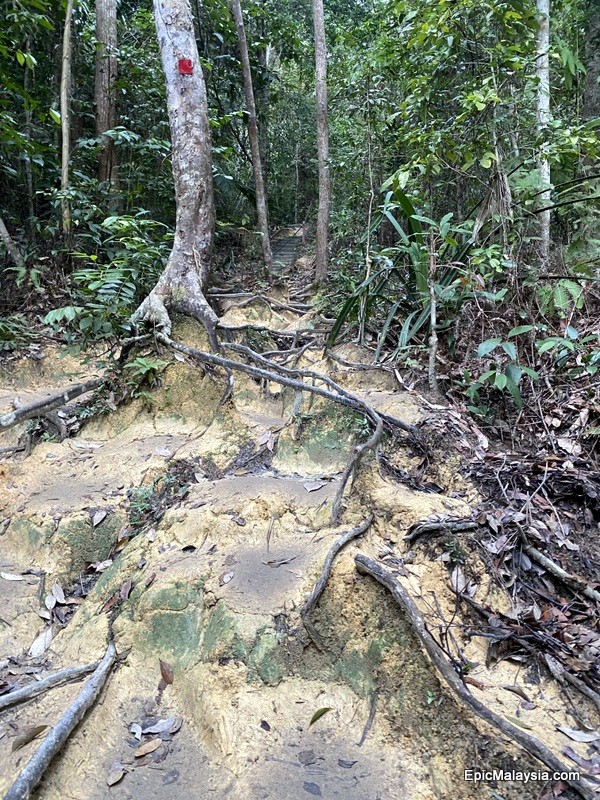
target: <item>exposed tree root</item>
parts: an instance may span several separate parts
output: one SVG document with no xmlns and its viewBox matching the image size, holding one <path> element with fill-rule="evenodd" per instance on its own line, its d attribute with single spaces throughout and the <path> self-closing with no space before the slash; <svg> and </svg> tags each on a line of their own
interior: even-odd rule
<svg viewBox="0 0 600 800">
<path fill-rule="evenodd" d="M 57 686 L 67 682 L 78 680 L 98 667 L 98 663 L 94 663 L 76 667 L 71 667 L 60 670 L 39 681 L 37 681 L 21 689 L 10 692 L 4 695 L 0 696 L 0 711 L 10 706 L 24 702 Z"/>
<path fill-rule="evenodd" d="M 337 540 L 331 548 L 325 560 L 321 575 L 315 586 L 313 591 L 301 609 L 300 613 L 306 629 L 314 643 L 321 652 L 323 650 L 320 639 L 308 617 L 316 605 L 325 587 L 330 575 L 333 562 L 338 552 L 348 543 L 365 532 L 370 526 L 375 518 L 372 513 L 361 525 L 346 532 Z"/>
<path fill-rule="evenodd" d="M 117 657 L 116 649 L 112 641 L 92 676 L 88 679 L 77 697 L 60 718 L 48 734 L 6 794 L 3 800 L 27 800 L 34 788 L 38 785 L 51 761 L 62 748 L 75 728 L 95 701 L 109 676 Z"/>
<path fill-rule="evenodd" d="M 145 299 L 131 317 L 131 322 L 138 328 L 142 323 L 152 326 L 156 332 L 170 337 L 172 325 L 167 306 L 173 310 L 192 317 L 201 323 L 207 332 L 211 346 L 215 352 L 219 352 L 219 343 L 216 333 L 218 318 L 204 297 L 198 284 L 197 291 L 193 291 L 188 287 L 182 287 L 179 292 L 177 286 L 171 287 L 163 274 L 158 284 Z"/>
<path fill-rule="evenodd" d="M 489 709 L 471 694 L 444 655 L 443 651 L 433 638 L 427 629 L 423 618 L 416 605 L 405 588 L 397 581 L 393 575 L 385 570 L 374 560 L 360 554 L 354 558 L 359 572 L 368 574 L 388 589 L 396 601 L 402 608 L 432 662 L 444 680 L 458 698 L 469 707 L 483 720 L 517 743 L 546 766 L 552 772 L 569 774 L 570 770 L 541 742 L 510 723 Z M 592 787 L 585 781 L 565 780 L 584 800 L 593 800 L 596 796 Z"/>
<path fill-rule="evenodd" d="M 163 332 L 157 334 L 158 341 L 203 363 L 222 367 L 228 371 L 229 377 L 228 386 L 223 398 L 222 403 L 231 394 L 231 370 L 237 370 L 261 379 L 273 381 L 301 392 L 306 392 L 320 396 L 351 408 L 366 415 L 375 426 L 375 431 L 368 441 L 355 447 L 351 459 L 344 472 L 333 504 L 332 519 L 333 525 L 337 522 L 344 492 L 349 479 L 354 474 L 363 455 L 378 444 L 382 434 L 384 421 L 409 433 L 415 442 L 419 442 L 419 435 L 416 428 L 396 418 L 377 412 L 363 399 L 347 391 L 326 376 L 308 370 L 290 369 L 282 366 L 241 345 L 227 344 L 223 346 L 243 353 L 258 363 L 264 365 L 264 369 L 214 355 L 174 341 Z M 314 384 L 318 381 L 324 383 L 334 391 L 329 391 Z M 310 384 L 297 378 L 306 378 L 312 380 Z"/>
<path fill-rule="evenodd" d="M 441 521 L 428 522 L 414 526 L 412 530 L 407 535 L 403 537 L 403 541 L 412 542 L 421 536 L 430 533 L 440 534 L 461 532 L 478 529 L 479 525 L 477 522 L 470 520 L 439 520 Z"/>
<path fill-rule="evenodd" d="M 19 407 L 14 411 L 0 417 L 0 431 L 8 429 L 19 423 L 57 409 L 79 396 L 95 389 L 105 382 L 101 379 L 93 379 L 83 383 L 70 387 L 59 394 L 54 395 L 49 398 L 24 406 Z"/>
</svg>

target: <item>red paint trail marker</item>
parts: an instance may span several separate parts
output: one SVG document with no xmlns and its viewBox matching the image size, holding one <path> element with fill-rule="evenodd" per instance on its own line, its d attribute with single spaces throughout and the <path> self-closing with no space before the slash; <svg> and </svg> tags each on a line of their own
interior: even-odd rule
<svg viewBox="0 0 600 800">
<path fill-rule="evenodd" d="M 182 75 L 193 75 L 193 69 L 192 60 L 188 59 L 179 59 L 178 63 L 179 73 Z"/>
</svg>

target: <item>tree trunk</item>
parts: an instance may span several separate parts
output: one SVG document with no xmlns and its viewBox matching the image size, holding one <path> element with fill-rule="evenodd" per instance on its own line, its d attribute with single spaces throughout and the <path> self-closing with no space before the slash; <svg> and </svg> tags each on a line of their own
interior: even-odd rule
<svg viewBox="0 0 600 800">
<path fill-rule="evenodd" d="M 69 101 L 71 85 L 71 64 L 72 56 L 71 33 L 74 0 L 68 0 L 66 9 L 63 38 L 61 79 L 60 88 L 61 141 L 61 191 L 65 193 L 69 185 L 70 131 L 70 124 Z M 71 227 L 70 210 L 68 199 L 64 196 L 61 201 L 61 207 L 64 233 L 68 235 Z"/>
<path fill-rule="evenodd" d="M 2 218 L 0 216 L 0 239 L 3 243 L 8 253 L 17 267 L 22 271 L 26 271 L 26 265 L 24 259 L 9 233 Z"/>
<path fill-rule="evenodd" d="M 170 335 L 171 325 L 167 308 L 192 316 L 205 326 L 214 350 L 219 348 L 216 332 L 217 317 L 202 293 L 209 273 L 215 221 L 212 175 L 212 154 L 206 89 L 197 49 L 189 0 L 154 0 L 155 19 L 166 83 L 167 102 L 172 144 L 172 156 L 176 206 L 176 228 L 173 248 L 167 265 L 157 284 L 133 316 L 133 322 L 149 322 Z"/>
<path fill-rule="evenodd" d="M 590 0 L 587 18 L 587 24 L 585 54 L 586 77 L 583 114 L 586 121 L 600 117 L 600 85 L 597 81 L 600 77 L 600 7 L 596 0 Z"/>
<path fill-rule="evenodd" d="M 550 0 L 537 0 L 537 11 L 539 22 L 537 41 L 536 75 L 538 79 L 537 100 L 537 132 L 541 143 L 538 153 L 538 169 L 541 187 L 546 190 L 541 193 L 538 201 L 541 208 L 549 206 L 551 202 L 551 182 L 550 167 L 547 155 L 547 144 L 544 139 L 547 134 L 550 112 L 549 29 L 550 19 Z M 540 268 L 542 272 L 546 271 L 548 266 L 550 249 L 550 224 L 551 214 L 550 209 L 539 213 L 540 239 Z"/>
<path fill-rule="evenodd" d="M 114 128 L 116 124 L 116 97 L 114 86 L 117 76 L 117 11 L 116 0 L 96 0 L 96 40 L 95 103 L 95 135 L 100 138 L 105 132 Z M 116 183 L 116 149 L 112 137 L 104 137 L 99 159 L 97 176 L 100 182 L 108 182 L 112 184 Z"/>
<path fill-rule="evenodd" d="M 324 21 L 323 0 L 313 0 L 314 37 L 315 42 L 316 92 L 317 122 L 317 137 L 319 184 L 319 201 L 316 236 L 316 259 L 315 282 L 320 285 L 326 280 L 328 267 L 328 229 L 330 198 L 330 184 L 328 128 L 327 91 L 327 56 Z"/>
<path fill-rule="evenodd" d="M 256 203 L 258 224 L 262 237 L 263 258 L 270 277 L 272 274 L 273 264 L 268 225 L 268 212 L 263 170 L 260 152 L 256 110 L 248 51 L 240 0 L 231 0 L 231 6 L 237 29 L 238 42 L 242 67 L 246 100 L 248 120 L 248 132 L 251 151 L 256 194 Z"/>
</svg>

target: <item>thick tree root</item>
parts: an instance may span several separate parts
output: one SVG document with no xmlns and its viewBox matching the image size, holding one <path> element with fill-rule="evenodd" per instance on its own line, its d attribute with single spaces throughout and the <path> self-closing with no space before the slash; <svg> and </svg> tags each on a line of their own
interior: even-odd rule
<svg viewBox="0 0 600 800">
<path fill-rule="evenodd" d="M 321 575 L 315 586 L 313 591 L 301 609 L 300 612 L 305 627 L 318 650 L 323 651 L 321 640 L 309 619 L 309 615 L 315 607 L 326 585 L 329 578 L 335 557 L 342 548 L 351 541 L 366 532 L 372 523 L 374 518 L 373 513 L 361 525 L 346 532 L 337 540 L 331 548 L 325 560 Z"/>
<path fill-rule="evenodd" d="M 192 317 L 202 324 L 208 335 L 211 346 L 214 352 L 218 352 L 220 347 L 216 332 L 218 318 L 198 288 L 197 296 L 189 297 L 192 293 L 188 290 L 181 292 L 181 298 L 173 299 L 178 294 L 177 287 L 171 288 L 169 296 L 155 288 L 145 299 L 131 317 L 131 321 L 136 328 L 143 324 L 152 326 L 156 332 L 170 337 L 172 329 L 172 323 L 167 309 L 167 305 L 173 310 Z"/>
<path fill-rule="evenodd" d="M 62 748 L 68 739 L 71 733 L 95 701 L 109 676 L 117 657 L 115 646 L 111 641 L 104 656 L 93 674 L 88 680 L 77 697 L 60 718 L 48 734 L 6 794 L 3 800 L 27 800 L 34 788 L 38 785 L 51 761 Z"/>
<path fill-rule="evenodd" d="M 265 368 L 257 367 L 208 353 L 174 341 L 163 332 L 156 335 L 159 341 L 173 349 L 186 354 L 203 364 L 207 363 L 224 368 L 229 372 L 229 384 L 224 397 L 228 397 L 231 391 L 231 371 L 237 370 L 261 379 L 273 381 L 301 392 L 305 392 L 320 396 L 351 408 L 367 416 L 375 426 L 375 431 L 368 441 L 355 447 L 350 461 L 344 472 L 334 501 L 332 513 L 332 523 L 336 525 L 344 492 L 349 479 L 354 474 L 363 455 L 378 444 L 382 434 L 384 421 L 409 433 L 414 442 L 419 442 L 419 435 L 417 429 L 402 421 L 388 415 L 380 414 L 361 398 L 347 391 L 326 376 L 306 370 L 289 369 L 264 358 L 248 348 L 238 345 L 225 345 L 231 349 L 243 352 L 257 363 L 263 364 Z M 332 392 L 315 385 L 317 380 L 332 388 Z M 297 378 L 307 378 L 314 382 L 308 383 Z"/>
<path fill-rule="evenodd" d="M 96 669 L 99 664 L 95 663 L 76 667 L 71 667 L 60 670 L 44 678 L 18 690 L 10 692 L 4 695 L 0 696 L 0 711 L 10 706 L 24 702 L 55 687 L 64 683 L 81 679 L 82 677 Z"/>
<path fill-rule="evenodd" d="M 489 709 L 471 694 L 444 655 L 441 649 L 427 629 L 423 618 L 416 605 L 405 588 L 388 572 L 372 559 L 360 554 L 355 557 L 355 563 L 359 572 L 368 574 L 389 590 L 395 600 L 402 608 L 429 657 L 446 683 L 458 698 L 486 722 L 517 743 L 547 767 L 553 773 L 567 774 L 573 771 L 569 769 L 541 742 L 510 723 Z M 562 779 L 585 800 L 594 800 L 596 795 L 592 787 L 583 780 L 568 780 Z"/>
<path fill-rule="evenodd" d="M 57 409 L 79 396 L 95 389 L 105 382 L 101 379 L 93 379 L 84 383 L 70 387 L 59 394 L 54 395 L 49 398 L 24 406 L 20 407 L 14 411 L 0 417 L 0 431 L 8 429 L 19 423 Z"/>
</svg>

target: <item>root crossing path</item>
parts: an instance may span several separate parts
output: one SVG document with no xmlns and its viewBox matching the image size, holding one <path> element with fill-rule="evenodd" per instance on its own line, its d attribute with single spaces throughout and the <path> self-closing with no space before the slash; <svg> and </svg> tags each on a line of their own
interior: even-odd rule
<svg viewBox="0 0 600 800">
<path fill-rule="evenodd" d="M 99 662 L 113 640 L 120 664 L 46 771 L 34 797 L 53 800 L 213 797 L 217 800 L 340 798 L 347 800 L 424 800 L 486 798 L 493 792 L 506 799 L 537 798 L 541 787 L 509 777 L 500 785 L 464 781 L 465 769 L 540 770 L 535 757 L 481 722 L 444 687 L 408 617 L 383 585 L 356 570 L 355 557 L 360 554 L 383 564 L 410 592 L 436 636 L 442 619 L 450 632 L 443 645 L 469 662 L 478 700 L 514 725 L 515 718 L 564 762 L 560 726 L 576 727 L 552 682 L 524 683 L 523 666 L 505 661 L 487 669 L 484 640 L 465 636 L 467 625 L 457 612 L 455 563 L 403 536 L 418 520 L 471 520 L 478 493 L 458 474 L 459 458 L 446 439 L 443 456 L 430 449 L 428 466 L 407 435 L 384 434 L 376 452 L 366 451 L 341 506 L 338 525 L 330 522 L 340 483 L 357 447 L 373 433 L 358 410 L 247 373 L 236 373 L 231 397 L 223 404 L 223 380 L 179 352 L 164 348 L 159 357 L 166 363 L 158 387 L 118 406 L 113 395 L 90 420 L 71 405 L 59 411 L 71 435 L 61 441 L 28 430 L 28 449 L 20 451 L 25 422 L 0 433 L 0 479 L 0 691 L 17 690 L 56 671 Z M 394 371 L 358 367 L 371 359 L 369 350 L 346 344 L 332 352 L 291 345 L 289 368 L 321 373 L 375 410 L 379 416 L 419 426 L 432 411 L 422 397 L 400 390 Z M 48 680 L 46 691 L 0 709 L 0 798 L 9 789 L 82 688 L 78 684 Z M 263 353 L 281 350 L 312 318 L 281 289 L 276 293 L 222 302 L 221 326 L 227 329 L 235 358 L 260 338 Z M 0 414 L 54 396 L 69 386 L 103 378 L 102 372 L 47 347 L 44 358 L 13 363 L 0 371 Z M 177 322 L 172 337 L 190 348 L 207 351 L 205 333 L 193 322 Z M 451 553 L 469 549 L 461 539 L 473 528 L 456 527 Z M 481 563 L 460 567 L 482 586 L 486 580 Z M 569 742 L 585 758 L 587 744 Z M 529 700 L 508 691 L 506 686 L 516 686 Z"/>
</svg>

